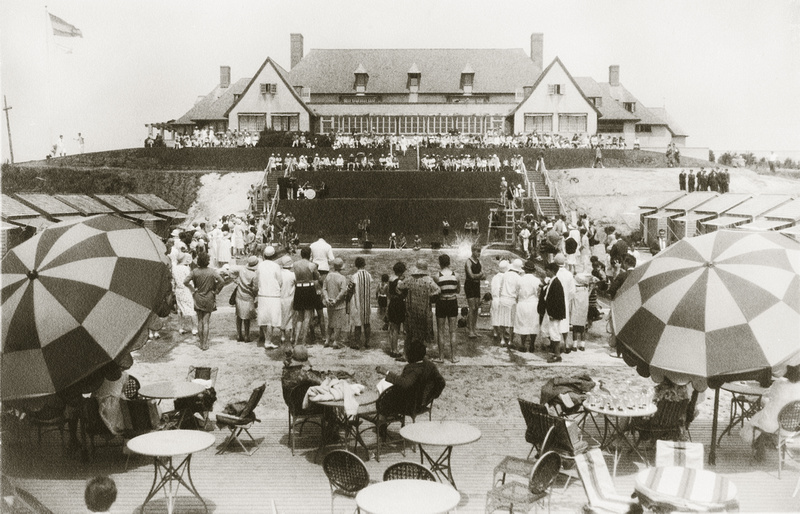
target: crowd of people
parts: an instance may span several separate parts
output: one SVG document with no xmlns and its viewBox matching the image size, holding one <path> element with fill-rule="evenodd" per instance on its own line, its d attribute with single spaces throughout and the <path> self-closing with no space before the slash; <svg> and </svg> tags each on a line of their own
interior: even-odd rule
<svg viewBox="0 0 800 514">
<path fill-rule="evenodd" d="M 238 147 L 255 147 L 261 137 L 257 131 L 252 131 L 233 129 L 229 129 L 224 132 L 216 132 L 211 127 L 195 128 L 191 134 L 176 135 L 174 139 L 174 149 L 197 147 L 225 147 L 229 148 Z M 163 146 L 163 141 L 159 133 L 155 139 L 148 137 L 145 141 L 145 147 L 159 146 Z M 162 145 L 157 144 L 160 138 Z"/>
<path fill-rule="evenodd" d="M 723 193 L 729 192 L 730 180 L 729 169 L 721 169 L 718 167 L 707 171 L 702 166 L 696 175 L 694 170 L 690 169 L 688 175 L 685 169 L 682 169 L 678 176 L 680 190 L 689 192 L 700 191 L 711 191 Z"/>
<path fill-rule="evenodd" d="M 336 171 L 395 170 L 399 169 L 399 160 L 395 155 L 382 153 L 380 155 L 369 153 L 359 152 L 355 154 L 351 153 L 346 157 L 341 154 L 333 158 L 327 155 L 320 156 L 317 152 L 313 157 L 302 154 L 297 156 L 288 153 L 283 157 L 272 153 L 268 162 L 268 169 L 274 169 L 287 175 L 297 171 Z"/>
<path fill-rule="evenodd" d="M 499 132 L 493 131 L 482 134 L 449 133 L 443 134 L 393 135 L 367 133 L 353 134 L 336 134 L 331 136 L 333 149 L 347 148 L 346 149 L 368 148 L 396 149 L 405 154 L 408 148 L 414 147 L 427 148 L 448 148 L 467 149 L 490 148 L 592 148 L 627 149 L 624 137 L 602 134 L 574 133 L 571 137 L 554 133 L 532 131 L 527 134 L 505 135 Z"/>
</svg>

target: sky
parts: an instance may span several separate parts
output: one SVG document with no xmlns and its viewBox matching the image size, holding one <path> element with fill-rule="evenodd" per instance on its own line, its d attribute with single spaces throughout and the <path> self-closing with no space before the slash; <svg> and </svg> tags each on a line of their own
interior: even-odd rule
<svg viewBox="0 0 800 514">
<path fill-rule="evenodd" d="M 53 37 L 43 2 L 22 0 L 1 0 L 0 5 L 0 89 L 8 102 L 15 162 L 44 158 L 59 135 L 63 133 L 68 153 L 77 152 L 77 132 L 84 134 L 87 152 L 142 146 L 148 123 L 176 119 L 218 84 L 220 65 L 232 66 L 232 80 L 252 76 L 268 56 L 289 69 L 289 33 L 303 33 L 306 55 L 312 48 L 521 48 L 529 53 L 531 33 L 544 33 L 544 66 L 558 55 L 573 76 L 590 76 L 601 83 L 607 81 L 609 64 L 620 65 L 620 82 L 647 107 L 665 107 L 689 136 L 687 147 L 710 147 L 718 154 L 731 150 L 800 158 L 800 0 L 757 2 L 750 0 L 676 0 L 472 1 L 297 0 L 276 2 L 269 0 L 48 0 L 47 10 L 82 30 L 83 38 Z M 3 118 L 0 160 L 8 161 L 8 135 Z"/>
</svg>

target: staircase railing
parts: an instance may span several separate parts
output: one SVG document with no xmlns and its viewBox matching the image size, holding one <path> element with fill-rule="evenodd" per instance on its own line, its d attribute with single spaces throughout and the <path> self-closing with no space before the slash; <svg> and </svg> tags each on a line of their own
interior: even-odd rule
<svg viewBox="0 0 800 514">
<path fill-rule="evenodd" d="M 543 170 L 542 173 L 546 184 L 551 193 L 551 195 L 556 201 L 558 205 L 560 214 L 567 213 L 566 208 L 562 198 L 559 192 L 557 185 L 552 182 L 549 177 L 549 174 L 547 170 Z"/>
</svg>

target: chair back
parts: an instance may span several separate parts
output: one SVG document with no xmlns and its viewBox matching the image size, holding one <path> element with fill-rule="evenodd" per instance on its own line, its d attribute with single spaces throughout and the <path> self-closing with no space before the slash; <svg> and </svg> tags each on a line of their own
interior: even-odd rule
<svg viewBox="0 0 800 514">
<path fill-rule="evenodd" d="M 84 398 L 81 404 L 80 419 L 81 426 L 84 433 L 90 436 L 105 435 L 112 435 L 99 413 L 99 404 L 97 399 L 93 397 Z"/>
<path fill-rule="evenodd" d="M 554 451 L 571 456 L 575 455 L 575 447 L 565 418 L 554 416 L 547 414 L 541 415 L 537 415 L 546 418 L 547 422 L 550 427 L 543 443 L 542 451 Z"/>
<path fill-rule="evenodd" d="M 794 401 L 785 405 L 780 411 L 778 415 L 778 420 L 781 430 L 788 432 L 800 432 L 800 401 Z"/>
<path fill-rule="evenodd" d="M 140 388 L 140 382 L 136 377 L 129 375 L 126 383 L 123 387 L 122 393 L 128 400 L 132 400 L 138 398 L 138 392 Z"/>
<path fill-rule="evenodd" d="M 54 514 L 53 511 L 48 508 L 43 504 L 39 500 L 26 490 L 16 487 L 14 491 L 14 501 L 15 511 L 16 513 L 19 506 L 20 512 L 30 512 L 34 514 Z"/>
<path fill-rule="evenodd" d="M 244 408 L 239 415 L 240 418 L 246 418 L 252 415 L 254 410 L 257 406 L 263 396 L 265 390 L 266 384 L 263 384 L 253 390 L 250 397 L 247 402 Z"/>
<path fill-rule="evenodd" d="M 657 405 L 657 410 L 650 420 L 649 424 L 651 428 L 665 430 L 673 428 L 679 428 L 685 423 L 685 419 L 690 399 L 686 399 L 678 401 L 660 400 Z"/>
<path fill-rule="evenodd" d="M 216 367 L 190 366 L 187 375 L 187 381 L 191 381 L 196 379 L 200 380 L 209 381 L 211 387 L 215 387 L 218 373 L 218 368 Z"/>
<path fill-rule="evenodd" d="M 390 465 L 385 471 L 383 477 L 383 481 L 402 479 L 407 479 L 426 480 L 436 482 L 436 478 L 431 470 L 415 462 L 403 461 Z"/>
<path fill-rule="evenodd" d="M 323 469 L 332 487 L 352 494 L 366 487 L 369 483 L 369 474 L 364 463 L 357 455 L 345 450 L 333 450 L 325 456 L 323 463 Z"/>
<path fill-rule="evenodd" d="M 303 402 L 306 394 L 309 388 L 317 384 L 311 381 L 304 381 L 293 387 L 285 400 L 290 413 L 294 416 L 300 415 L 305 416 L 321 413 L 323 410 L 322 406 L 317 403 L 309 402 L 308 408 L 303 409 Z"/>
<path fill-rule="evenodd" d="M 575 456 L 575 462 L 588 500 L 590 505 L 597 505 L 603 501 L 608 497 L 616 494 L 614 483 L 608 469 L 601 450 L 598 447 L 585 453 Z"/>
<path fill-rule="evenodd" d="M 123 400 L 123 405 L 126 407 L 123 412 L 127 411 L 130 421 L 130 435 L 140 435 L 152 431 L 155 427 L 153 423 L 152 411 L 154 400 L 135 399 L 131 400 Z"/>
<path fill-rule="evenodd" d="M 529 491 L 535 495 L 544 494 L 558 475 L 561 468 L 561 458 L 556 452 L 548 451 L 541 456 L 534 465 L 531 474 L 529 482 Z"/>
<path fill-rule="evenodd" d="M 697 469 L 703 469 L 704 451 L 703 444 L 690 442 L 676 441 L 657 440 L 656 445 L 656 460 L 655 464 L 657 467 L 676 466 Z"/>
<path fill-rule="evenodd" d="M 407 413 L 413 412 L 413 398 L 409 398 L 406 394 L 404 390 L 396 386 L 392 386 L 383 391 L 379 396 L 376 402 L 376 410 L 379 415 L 386 418 L 392 418 L 402 416 Z"/>
<path fill-rule="evenodd" d="M 550 424 L 547 419 L 547 409 L 542 405 L 519 398 L 518 399 L 519 405 L 526 423 L 525 441 L 540 449 L 549 429 Z"/>
</svg>

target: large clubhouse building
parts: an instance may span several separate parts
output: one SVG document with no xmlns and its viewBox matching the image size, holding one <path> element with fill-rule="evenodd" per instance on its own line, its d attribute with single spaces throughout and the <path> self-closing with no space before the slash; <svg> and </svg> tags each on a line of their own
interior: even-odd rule
<svg viewBox="0 0 800 514">
<path fill-rule="evenodd" d="M 304 55 L 302 34 L 291 34 L 291 69 L 287 71 L 268 56 L 252 78 L 231 82 L 230 68 L 222 65 L 219 85 L 176 121 L 149 125 L 182 135 L 208 126 L 216 132 L 231 130 L 259 132 L 266 127 L 279 131 L 304 131 L 321 134 L 340 133 L 364 133 L 408 135 L 449 133 L 507 135 L 533 133 L 551 133 L 571 137 L 575 134 L 600 134 L 623 138 L 630 149 L 638 138 L 641 148 L 663 151 L 670 142 L 683 147 L 687 136 L 672 120 L 664 109 L 647 108 L 621 84 L 619 66 L 609 66 L 608 82 L 598 82 L 589 77 L 573 77 L 561 60 L 556 57 L 547 67 L 543 67 L 543 34 L 531 34 L 530 56 L 522 49 L 316 49 Z"/>
</svg>

